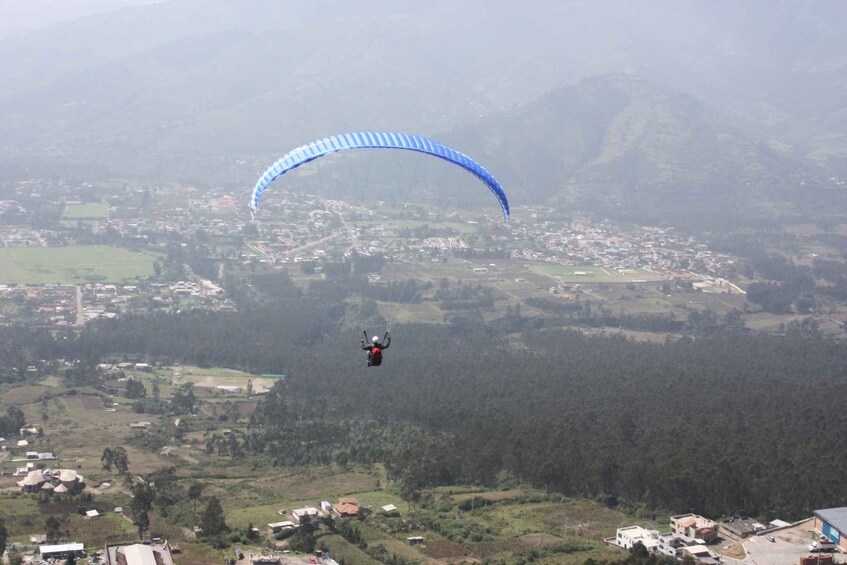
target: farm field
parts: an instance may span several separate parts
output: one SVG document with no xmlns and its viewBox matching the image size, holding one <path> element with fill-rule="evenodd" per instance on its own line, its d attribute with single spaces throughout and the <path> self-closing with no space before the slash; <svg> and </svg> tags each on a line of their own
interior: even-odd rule
<svg viewBox="0 0 847 565">
<path fill-rule="evenodd" d="M 89 246 L 44 247 L 13 247 L 0 249 L 0 284 L 75 284 L 97 281 L 119 282 L 152 275 L 155 255 L 134 252 L 118 247 L 95 245 Z"/>
</svg>

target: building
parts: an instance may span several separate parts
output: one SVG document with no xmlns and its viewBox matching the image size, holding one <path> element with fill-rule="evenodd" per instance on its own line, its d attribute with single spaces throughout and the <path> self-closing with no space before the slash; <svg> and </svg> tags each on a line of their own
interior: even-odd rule
<svg viewBox="0 0 847 565">
<path fill-rule="evenodd" d="M 300 525 L 308 522 L 313 519 L 317 518 L 319 513 L 317 508 L 311 507 L 304 507 L 292 511 L 292 517 L 293 521 L 296 525 Z"/>
<path fill-rule="evenodd" d="M 657 548 L 659 544 L 659 533 L 655 530 L 648 530 L 636 525 L 626 527 L 617 529 L 615 543 L 622 548 L 630 549 L 639 542 L 649 550 L 653 550 Z"/>
<path fill-rule="evenodd" d="M 283 565 L 283 558 L 279 556 L 269 555 L 265 555 L 251 554 L 249 561 L 249 565 Z"/>
<path fill-rule="evenodd" d="M 82 557 L 84 553 L 84 547 L 83 543 L 67 543 L 69 544 L 49 545 L 42 545 L 39 547 L 41 559 L 45 561 L 49 559 L 66 559 L 72 555 L 76 558 Z"/>
<path fill-rule="evenodd" d="M 691 557 L 696 560 L 698 564 L 711 565 L 716 565 L 722 562 L 720 556 L 704 545 L 694 545 L 696 546 L 687 547 L 682 550 L 683 557 Z"/>
<path fill-rule="evenodd" d="M 699 544 L 690 537 L 671 533 L 659 534 L 659 541 L 657 549 L 659 553 L 680 559 L 683 557 L 683 549 L 697 545 Z"/>
<path fill-rule="evenodd" d="M 105 565 L 173 565 L 170 546 L 166 540 L 162 543 L 122 545 L 106 546 Z"/>
<path fill-rule="evenodd" d="M 835 544 L 843 551 L 847 550 L 847 507 L 840 507 L 838 508 L 822 509 L 814 511 L 814 529 L 830 541 Z"/>
<path fill-rule="evenodd" d="M 339 502 L 333 507 L 339 517 L 354 517 L 358 515 L 359 507 L 357 499 L 352 497 L 339 498 Z"/>
<path fill-rule="evenodd" d="M 56 493 L 71 493 L 81 491 L 85 486 L 84 477 L 78 474 L 75 470 L 65 469 L 34 469 L 29 471 L 24 479 L 16 483 L 24 493 L 36 493 L 42 490 L 51 490 Z"/>
<path fill-rule="evenodd" d="M 670 517 L 670 525 L 674 534 L 686 536 L 696 540 L 702 540 L 706 543 L 711 543 L 717 538 L 718 532 L 718 525 L 713 521 L 695 514 L 689 513 Z"/>
<path fill-rule="evenodd" d="M 267 524 L 268 528 L 275 534 L 285 530 L 293 529 L 297 526 L 291 521 L 283 521 L 281 522 L 271 523 Z"/>
<path fill-rule="evenodd" d="M 731 537 L 738 538 L 745 538 L 758 532 L 766 529 L 766 526 L 751 518 L 747 517 L 732 517 L 720 523 L 720 529 L 725 532 Z"/>
</svg>

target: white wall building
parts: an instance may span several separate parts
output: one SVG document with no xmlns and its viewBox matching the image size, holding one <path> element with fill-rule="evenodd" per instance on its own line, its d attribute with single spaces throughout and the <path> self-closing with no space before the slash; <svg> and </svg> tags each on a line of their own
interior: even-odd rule
<svg viewBox="0 0 847 565">
<path fill-rule="evenodd" d="M 683 557 L 683 549 L 689 547 L 697 546 L 699 542 L 687 536 L 670 533 L 666 533 L 659 536 L 658 550 L 660 554 L 671 556 L 680 559 Z"/>
<path fill-rule="evenodd" d="M 617 529 L 615 541 L 618 546 L 628 549 L 632 548 L 637 543 L 642 543 L 649 551 L 657 548 L 659 544 L 659 533 L 655 530 L 648 530 L 636 525 L 626 527 Z"/>
<path fill-rule="evenodd" d="M 317 517 L 319 514 L 318 509 L 313 507 L 304 507 L 292 511 L 292 517 L 295 524 L 299 525 Z"/>
</svg>

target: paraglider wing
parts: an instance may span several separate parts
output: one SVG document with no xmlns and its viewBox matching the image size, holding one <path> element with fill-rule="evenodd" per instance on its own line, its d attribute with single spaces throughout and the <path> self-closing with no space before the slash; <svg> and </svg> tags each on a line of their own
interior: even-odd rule
<svg viewBox="0 0 847 565">
<path fill-rule="evenodd" d="M 510 210 L 508 200 L 503 189 L 493 176 L 481 165 L 466 155 L 434 141 L 419 136 L 402 133 L 376 132 L 356 132 L 327 137 L 292 150 L 273 164 L 261 175 L 254 188 L 251 200 L 251 210 L 256 213 L 262 194 L 271 182 L 287 172 L 311 161 L 331 153 L 352 149 L 368 148 L 387 149 L 402 149 L 420 152 L 440 158 L 463 168 L 485 183 L 497 199 L 503 211 L 504 219 L 508 222 Z"/>
</svg>

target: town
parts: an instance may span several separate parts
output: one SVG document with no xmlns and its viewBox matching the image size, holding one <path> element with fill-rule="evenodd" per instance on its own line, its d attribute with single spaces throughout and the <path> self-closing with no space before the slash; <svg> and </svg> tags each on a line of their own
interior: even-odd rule
<svg viewBox="0 0 847 565">
<path fill-rule="evenodd" d="M 472 214 L 411 204 L 367 206 L 332 198 L 283 193 L 267 200 L 260 216 L 252 220 L 233 194 L 170 183 L 153 186 L 122 185 L 117 195 L 106 197 L 103 186 L 31 180 L 0 188 L 0 206 L 5 212 L 6 223 L 0 230 L 0 259 L 6 267 L 0 276 L 0 297 L 8 305 L 0 311 L 0 324 L 18 321 L 55 326 L 81 326 L 93 319 L 162 311 L 175 312 L 188 309 L 229 310 L 237 308 L 222 283 L 225 269 L 255 272 L 274 268 L 320 275 L 324 263 L 358 257 L 378 257 L 386 278 L 434 276 L 427 267 L 454 262 L 455 277 L 493 284 L 507 276 L 519 281 L 535 277 L 530 286 L 514 296 L 543 295 L 551 288 L 571 296 L 583 286 L 607 283 L 648 284 L 683 282 L 704 291 L 744 293 L 739 281 L 739 260 L 673 228 L 630 225 L 604 220 L 595 222 L 583 217 L 561 218 L 548 208 L 517 207 L 509 224 L 504 224 L 493 214 Z M 380 280 L 378 267 L 371 276 L 371 282 Z"/>
</svg>

